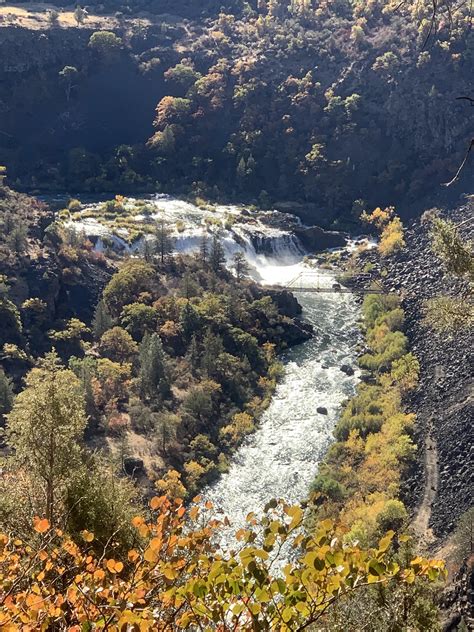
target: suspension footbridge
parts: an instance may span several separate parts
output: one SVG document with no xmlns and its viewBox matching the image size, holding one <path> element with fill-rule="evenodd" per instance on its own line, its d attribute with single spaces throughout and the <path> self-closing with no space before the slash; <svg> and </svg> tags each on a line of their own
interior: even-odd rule
<svg viewBox="0 0 474 632">
<path fill-rule="evenodd" d="M 333 274 L 325 274 L 320 271 L 314 271 L 302 271 L 295 277 L 288 282 L 280 285 L 275 285 L 275 288 L 287 290 L 293 292 L 301 292 L 337 294 L 356 294 L 360 295 L 371 294 L 386 294 L 388 293 L 380 283 L 367 279 L 367 286 L 347 287 L 335 281 Z"/>
</svg>

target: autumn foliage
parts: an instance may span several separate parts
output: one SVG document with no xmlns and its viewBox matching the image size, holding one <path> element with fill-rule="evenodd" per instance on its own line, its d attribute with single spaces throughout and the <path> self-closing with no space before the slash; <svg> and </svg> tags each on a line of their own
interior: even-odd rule
<svg viewBox="0 0 474 632">
<path fill-rule="evenodd" d="M 198 628 L 202 630 L 299 630 L 320 619 L 339 598 L 365 586 L 392 582 L 413 583 L 418 576 L 433 580 L 444 574 L 443 563 L 416 558 L 404 569 L 390 559 L 389 551 L 395 542 L 393 532 L 389 532 L 374 549 L 364 550 L 353 544 L 345 543 L 336 533 L 335 526 L 329 519 L 319 524 L 313 535 L 307 536 L 302 532 L 303 510 L 271 500 L 260 523 L 252 514 L 247 517 L 248 527 L 237 532 L 234 549 L 225 555 L 217 547 L 219 529 L 229 524 L 212 519 L 206 521 L 196 503 L 187 511 L 181 501 L 162 496 L 153 498 L 150 503 L 152 513 L 149 521 L 137 516 L 133 521 L 137 536 L 137 546 L 125 556 L 114 555 L 114 542 L 110 541 L 99 556 L 93 548 L 94 534 L 82 531 L 83 544 L 77 544 L 59 530 L 51 529 L 46 519 L 35 519 L 35 541 L 29 543 L 4 535 L 0 538 L 0 627 L 6 632 L 21 630 L 153 630 Z M 283 557 L 296 560 L 282 565 Z M 207 502 L 203 511 L 208 512 L 213 507 Z"/>
</svg>

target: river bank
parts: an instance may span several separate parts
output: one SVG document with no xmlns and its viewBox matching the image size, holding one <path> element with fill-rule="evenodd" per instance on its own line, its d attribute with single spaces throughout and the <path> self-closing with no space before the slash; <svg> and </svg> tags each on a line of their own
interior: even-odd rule
<svg viewBox="0 0 474 632">
<path fill-rule="evenodd" d="M 344 373 L 341 366 L 354 366 L 360 335 L 357 325 L 360 309 L 352 296 L 304 294 L 297 295 L 303 307 L 303 318 L 315 328 L 315 336 L 310 340 L 286 352 L 281 358 L 285 369 L 267 410 L 263 413 L 257 430 L 244 441 L 231 460 L 229 470 L 213 485 L 203 491 L 203 497 L 211 502 L 231 521 L 231 532 L 243 525 L 248 512 L 261 513 L 265 504 L 273 498 L 283 498 L 286 502 L 297 503 L 306 500 L 319 463 L 323 459 L 332 440 L 332 434 L 341 410 L 342 402 L 354 394 L 360 371 Z M 280 278 L 285 274 L 282 267 Z"/>
<path fill-rule="evenodd" d="M 466 288 L 465 282 L 447 274 L 441 262 L 431 250 L 430 226 L 428 221 L 417 220 L 405 232 L 406 247 L 394 256 L 380 261 L 376 253 L 365 252 L 362 258 L 364 264 L 370 263 L 371 272 L 360 281 L 367 284 L 367 276 L 378 279 L 383 270 L 383 285 L 402 296 L 402 306 L 406 314 L 404 330 L 410 346 L 420 362 L 420 379 L 417 389 L 405 400 L 407 408 L 417 414 L 413 437 L 418 446 L 416 458 L 403 483 L 402 496 L 415 518 L 424 512 L 419 535 L 426 544 L 434 546 L 452 532 L 460 516 L 473 504 L 474 474 L 472 468 L 474 438 L 472 420 L 474 415 L 472 392 L 473 335 L 470 329 L 460 330 L 451 336 L 430 331 L 423 322 L 425 301 L 439 294 L 460 295 Z M 443 215 L 457 223 L 464 222 L 473 216 L 472 202 Z M 474 232 L 472 223 L 466 222 L 461 229 L 462 237 L 472 239 Z"/>
</svg>

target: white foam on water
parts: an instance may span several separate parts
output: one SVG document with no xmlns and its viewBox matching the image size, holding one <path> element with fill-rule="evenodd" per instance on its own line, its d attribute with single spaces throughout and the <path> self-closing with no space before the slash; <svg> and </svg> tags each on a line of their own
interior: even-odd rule
<svg viewBox="0 0 474 632">
<path fill-rule="evenodd" d="M 353 394 L 358 380 L 358 371 L 351 377 L 339 370 L 342 364 L 356 365 L 356 346 L 359 340 L 357 321 L 359 310 L 354 298 L 347 294 L 298 293 L 297 297 L 304 309 L 302 316 L 315 327 L 314 338 L 286 352 L 282 358 L 286 368 L 269 407 L 263 414 L 257 430 L 242 443 L 231 460 L 229 471 L 203 493 L 204 499 L 212 501 L 217 509 L 223 512 L 231 522 L 231 528 L 224 532 L 222 544 L 231 543 L 236 529 L 242 526 L 249 512 L 261 513 L 265 504 L 272 498 L 282 498 L 289 502 L 297 502 L 306 498 L 321 461 L 333 439 L 332 434 L 344 400 Z M 243 251 L 250 265 L 252 277 L 264 284 L 287 286 L 297 278 L 304 288 L 319 285 L 330 287 L 336 280 L 333 272 L 308 267 L 304 262 L 305 253 L 294 234 L 242 215 L 242 206 L 219 206 L 212 211 L 200 209 L 193 205 L 167 196 L 156 196 L 152 202 L 155 209 L 153 217 L 165 221 L 171 226 L 183 221 L 184 229 L 174 231 L 176 252 L 188 253 L 199 249 L 206 220 L 221 221 L 221 232 L 226 258 L 229 263 L 236 251 Z M 96 221 L 84 218 L 83 222 L 74 222 L 76 228 L 97 235 L 99 248 L 108 231 Z M 117 245 L 129 248 L 122 236 L 114 235 Z M 328 415 L 317 414 L 317 407 L 327 407 Z M 235 219 L 229 227 L 228 217 Z"/>
</svg>

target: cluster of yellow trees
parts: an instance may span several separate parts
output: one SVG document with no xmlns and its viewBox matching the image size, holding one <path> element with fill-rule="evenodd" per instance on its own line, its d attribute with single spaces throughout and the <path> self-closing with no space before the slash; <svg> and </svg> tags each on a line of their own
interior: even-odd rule
<svg viewBox="0 0 474 632">
<path fill-rule="evenodd" d="M 394 207 L 388 207 L 383 210 L 378 206 L 370 215 L 365 212 L 361 215 L 361 220 L 374 225 L 380 234 L 380 239 L 378 247 L 379 253 L 384 257 L 389 256 L 402 248 L 405 244 L 403 233 L 404 231 L 402 223 L 400 219 L 395 213 Z"/>
<path fill-rule="evenodd" d="M 343 524 L 351 529 L 351 535 L 363 542 L 368 542 L 388 528 L 400 529 L 408 516 L 403 504 L 398 498 L 402 473 L 417 449 L 410 436 L 414 421 L 414 415 L 403 411 L 402 395 L 417 385 L 419 369 L 418 361 L 413 354 L 406 351 L 406 338 L 400 330 L 403 322 L 403 311 L 396 296 L 386 295 L 369 295 L 364 299 L 363 311 L 367 343 L 370 350 L 360 358 L 360 364 L 371 372 L 368 380 L 360 383 L 355 396 L 347 403 L 335 430 L 337 442 L 331 447 L 314 485 L 314 490 L 324 494 L 331 500 L 317 511 L 323 516 L 338 515 Z"/>
</svg>

